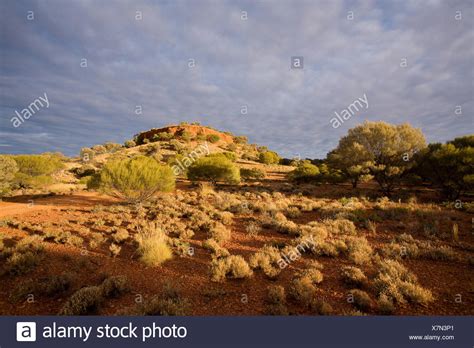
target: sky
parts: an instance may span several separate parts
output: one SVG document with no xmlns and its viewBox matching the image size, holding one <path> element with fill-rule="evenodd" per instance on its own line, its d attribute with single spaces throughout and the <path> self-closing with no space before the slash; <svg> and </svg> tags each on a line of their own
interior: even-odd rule
<svg viewBox="0 0 474 348">
<path fill-rule="evenodd" d="M 455 137 L 474 133 L 473 121 L 474 93 L 474 2 L 469 0 L 317 1 L 288 0 L 218 1 L 133 1 L 45 0 L 39 1 L 1 0 L 0 12 L 0 153 L 36 153 L 58 151 L 70 156 L 78 155 L 80 148 L 111 141 L 121 143 L 141 131 L 181 122 L 196 122 L 249 138 L 249 142 L 264 145 L 286 157 L 324 158 L 348 130 L 365 121 L 384 121 L 395 124 L 408 122 L 423 131 L 428 142 L 444 142 Z M 352 103 L 351 114 L 335 128 L 333 118 L 349 108 Z M 292 57 L 303 57 L 303 69 L 292 68 Z M 15 124 L 16 112 L 27 116 L 25 108 L 31 108 L 29 118 Z M 48 101 L 33 107 L 29 105 L 46 94 Z M 354 102 L 365 96 L 368 104 Z"/>
</svg>

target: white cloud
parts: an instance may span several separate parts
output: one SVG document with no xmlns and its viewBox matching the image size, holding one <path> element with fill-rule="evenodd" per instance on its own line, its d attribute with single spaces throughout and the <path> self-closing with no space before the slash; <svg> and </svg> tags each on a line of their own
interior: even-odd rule
<svg viewBox="0 0 474 348">
<path fill-rule="evenodd" d="M 303 156 L 323 157 L 349 128 L 366 119 L 393 122 L 409 122 L 423 129 L 430 141 L 443 141 L 466 133 L 472 124 L 474 43 L 473 10 L 466 1 L 394 2 L 359 1 L 285 1 L 263 2 L 235 1 L 163 2 L 119 1 L 109 4 L 87 1 L 69 3 L 48 0 L 31 2 L 26 8 L 23 3 L 7 2 L 1 19 L 3 29 L 0 44 L 4 58 L 0 63 L 1 109 L 0 130 L 11 131 L 8 120 L 13 112 L 33 96 L 47 90 L 52 107 L 40 117 L 30 120 L 24 132 L 48 133 L 54 141 L 22 141 L 20 137 L 7 137 L 18 151 L 61 150 L 76 154 L 80 147 L 109 140 L 122 141 L 141 130 L 183 120 L 197 121 L 249 136 L 251 141 L 267 145 L 289 156 L 299 153 Z M 337 130 L 331 129 L 329 120 L 334 112 L 364 93 L 368 95 L 370 106 L 366 113 L 354 117 Z M 301 71 L 290 70 L 290 56 L 304 56 L 305 69 Z M 36 20 L 30 23 L 23 18 L 27 7 L 35 10 Z M 142 105 L 144 112 L 139 118 L 133 114 L 136 105 Z M 454 116 L 455 105 L 463 105 L 463 116 Z M 88 59 L 89 68 L 80 68 L 79 63 L 84 56 Z M 454 20 L 456 10 L 463 10 L 463 21 Z M 249 115 L 240 115 L 241 105 L 248 105 Z M 143 21 L 134 20 L 137 9 L 143 13 Z M 196 59 L 196 68 L 188 68 L 189 58 Z M 246 22 L 240 19 L 242 9 L 249 13 Z M 354 12 L 354 21 L 347 20 L 348 11 Z M 401 59 L 407 59 L 407 68 L 400 67 Z"/>
</svg>

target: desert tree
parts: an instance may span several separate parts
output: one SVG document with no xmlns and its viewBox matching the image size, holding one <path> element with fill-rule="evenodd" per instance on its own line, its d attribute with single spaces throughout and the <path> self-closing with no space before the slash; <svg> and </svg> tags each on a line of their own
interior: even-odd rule
<svg viewBox="0 0 474 348">
<path fill-rule="evenodd" d="M 345 142 L 340 142 L 338 148 L 330 152 L 327 157 L 329 166 L 334 169 L 341 171 L 343 177 L 351 182 L 353 188 L 357 188 L 359 183 L 366 182 L 373 178 L 370 174 L 370 162 L 366 152 L 361 144 L 344 141 Z"/>
<path fill-rule="evenodd" d="M 347 167 L 346 173 L 355 178 L 351 180 L 360 180 L 363 175 L 371 174 L 376 181 L 384 194 L 389 195 L 402 179 L 415 165 L 414 155 L 427 146 L 422 132 L 408 124 L 394 125 L 383 122 L 366 122 L 349 130 L 348 134 L 340 139 L 338 146 L 330 155 L 339 165 L 339 169 L 344 170 L 344 162 Z"/>
<path fill-rule="evenodd" d="M 418 166 L 416 169 L 416 173 L 436 187 L 441 193 L 445 197 L 449 199 L 457 199 L 464 193 L 474 190 L 474 135 L 459 137 L 445 144 L 433 143 L 417 155 L 418 161 Z"/>
</svg>

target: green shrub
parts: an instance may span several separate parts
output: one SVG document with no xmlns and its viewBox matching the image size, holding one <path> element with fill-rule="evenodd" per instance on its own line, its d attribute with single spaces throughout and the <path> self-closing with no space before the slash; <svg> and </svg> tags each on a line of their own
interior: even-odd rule
<svg viewBox="0 0 474 348">
<path fill-rule="evenodd" d="M 222 182 L 236 184 L 240 182 L 240 176 L 239 169 L 229 160 L 223 156 L 208 156 L 197 159 L 188 169 L 187 176 L 192 181 L 201 181 Z"/>
<path fill-rule="evenodd" d="M 173 190 L 175 186 L 175 178 L 172 170 L 169 166 L 161 165 L 154 159 L 142 156 L 131 159 L 117 160 L 106 163 L 97 179 L 99 188 L 105 192 L 132 203 L 142 202 L 148 200 L 157 192 L 167 192 Z"/>
<path fill-rule="evenodd" d="M 17 185 L 21 188 L 38 188 L 43 187 L 47 185 L 51 185 L 54 181 L 52 177 L 47 175 L 34 176 L 34 177 L 21 173 L 17 173 L 15 177 L 16 186 Z"/>
<path fill-rule="evenodd" d="M 38 187 L 50 184 L 53 182 L 51 175 L 64 167 L 61 156 L 53 154 L 44 154 L 40 155 L 17 155 L 12 157 L 17 163 L 19 170 L 15 177 L 15 180 L 18 186 L 22 188 L 27 188 Z"/>
<path fill-rule="evenodd" d="M 306 162 L 300 162 L 296 169 L 289 173 L 288 175 L 290 179 L 291 180 L 297 182 L 307 182 L 316 181 L 317 178 L 320 173 L 318 167 L 310 163 Z"/>
<path fill-rule="evenodd" d="M 445 144 L 430 144 L 427 148 L 417 154 L 416 159 L 419 163 L 418 167 L 415 172 L 436 187 L 443 196 L 449 199 L 455 200 L 466 192 L 472 192 L 474 188 L 474 135 L 454 139 L 454 140 Z"/>
<path fill-rule="evenodd" d="M 149 266 L 157 266 L 167 260 L 172 258 L 172 251 L 168 243 L 167 237 L 163 231 L 158 228 L 153 224 L 150 224 L 139 232 L 135 237 L 138 244 L 138 253 L 142 262 Z"/>
<path fill-rule="evenodd" d="M 268 164 L 278 164 L 280 160 L 280 158 L 276 152 L 270 151 L 264 151 L 266 152 L 261 152 L 259 155 L 259 160 L 261 163 Z"/>
<path fill-rule="evenodd" d="M 167 141 L 173 138 L 174 136 L 174 134 L 170 132 L 162 132 L 158 133 L 153 136 L 153 140 L 158 141 L 156 140 L 163 141 Z"/>
<path fill-rule="evenodd" d="M 235 162 L 237 159 L 237 154 L 234 152 L 223 152 L 222 154 L 228 159 L 232 161 L 233 162 Z"/>
<path fill-rule="evenodd" d="M 206 140 L 212 143 L 215 143 L 219 141 L 220 139 L 220 137 L 216 134 L 210 134 L 206 136 Z"/>
<path fill-rule="evenodd" d="M 182 131 L 180 135 L 181 139 L 187 142 L 188 142 L 192 139 L 192 135 L 191 133 L 187 131 Z"/>
<path fill-rule="evenodd" d="M 16 161 L 10 157 L 5 156 L 0 154 L 0 198 L 6 194 L 10 193 L 11 188 L 15 175 L 18 171 L 18 167 Z"/>
<path fill-rule="evenodd" d="M 240 168 L 240 173 L 241 179 L 245 181 L 254 180 L 260 180 L 264 178 L 265 178 L 265 172 L 257 168 Z"/>
<path fill-rule="evenodd" d="M 207 140 L 206 139 L 206 135 L 201 132 L 199 132 L 196 136 L 196 140 L 201 141 Z"/>
</svg>

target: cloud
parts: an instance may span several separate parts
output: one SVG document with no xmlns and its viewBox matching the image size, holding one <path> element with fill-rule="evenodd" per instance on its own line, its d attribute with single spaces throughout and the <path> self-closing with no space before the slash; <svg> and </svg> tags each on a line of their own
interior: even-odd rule
<svg viewBox="0 0 474 348">
<path fill-rule="evenodd" d="M 467 133 L 472 128 L 474 39 L 473 10 L 468 1 L 391 2 L 363 1 L 283 1 L 265 2 L 243 1 L 106 2 L 45 0 L 25 2 L 3 1 L 1 10 L 0 63 L 0 141 L 4 152 L 61 151 L 69 155 L 77 155 L 81 147 L 109 141 L 122 142 L 141 130 L 182 121 L 196 121 L 241 135 L 248 135 L 251 141 L 275 149 L 284 156 L 321 157 L 337 145 L 338 140 L 348 129 L 365 120 L 383 120 L 394 123 L 408 122 L 423 130 L 429 141 L 445 141 Z M 39 111 L 18 129 L 12 127 L 10 120 L 15 110 L 20 110 L 46 91 L 50 100 L 50 107 Z M 336 111 L 341 110 L 366 92 L 370 108 L 355 115 L 338 129 L 333 129 L 329 121 Z M 290 56 L 304 56 L 304 70 L 290 70 Z M 143 107 L 143 115 L 134 115 L 136 105 Z M 28 10 L 34 12 L 35 20 L 27 21 Z M 248 114 L 243 116 L 240 112 L 243 105 L 248 106 Z M 463 115 L 455 115 L 456 106 L 462 106 Z M 80 67 L 81 59 L 87 59 L 87 68 Z M 143 20 L 135 20 L 138 10 L 142 14 Z M 241 20 L 242 11 L 246 11 L 248 20 Z M 188 64 L 191 58 L 197 64 L 191 69 Z M 457 11 L 461 11 L 462 20 L 456 20 Z M 400 65 L 406 58 L 406 68 Z M 40 138 L 34 134 L 48 134 Z"/>
</svg>

